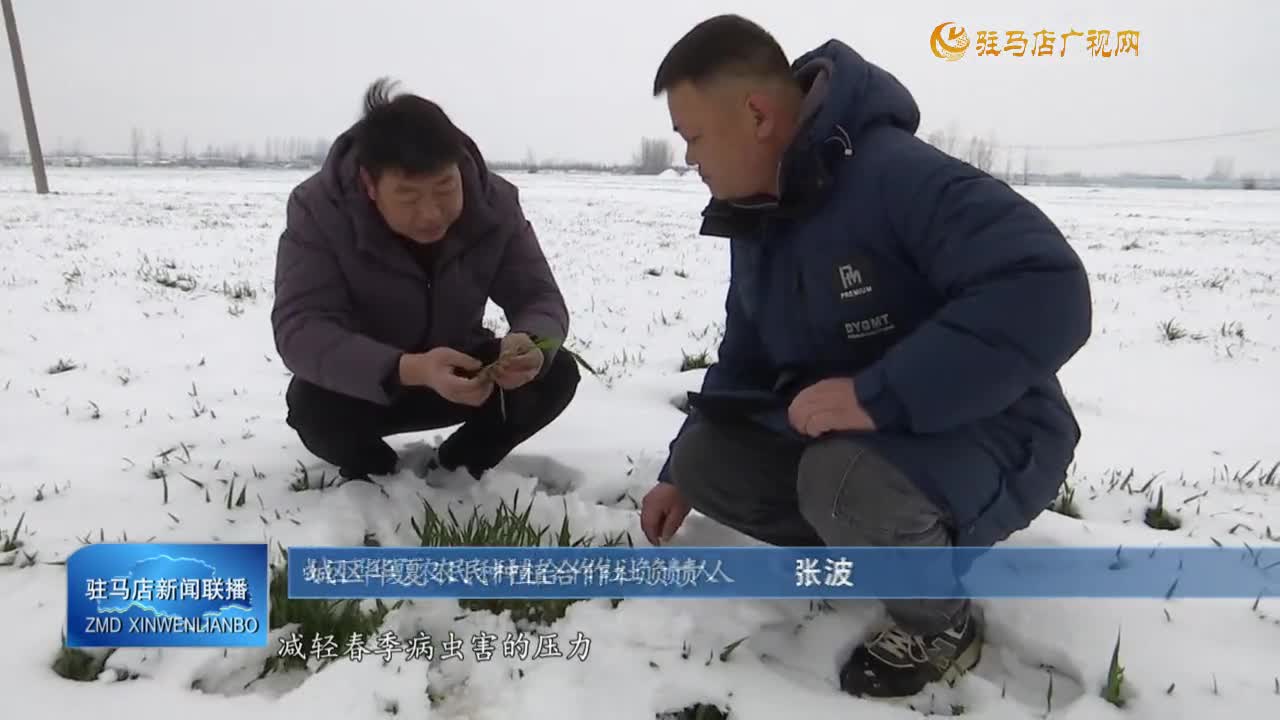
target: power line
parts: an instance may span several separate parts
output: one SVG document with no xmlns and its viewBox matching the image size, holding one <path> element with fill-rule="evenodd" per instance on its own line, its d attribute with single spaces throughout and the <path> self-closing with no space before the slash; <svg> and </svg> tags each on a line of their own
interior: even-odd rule
<svg viewBox="0 0 1280 720">
<path fill-rule="evenodd" d="M 1280 132 L 1280 126 L 1273 127 L 1204 135 L 1179 137 L 1140 141 L 1127 141 L 1102 143 L 1048 145 L 1022 144 L 1003 145 L 1004 147 L 1027 150 L 1073 150 L 1108 149 L 1173 144 L 1256 135 Z"/>
</svg>

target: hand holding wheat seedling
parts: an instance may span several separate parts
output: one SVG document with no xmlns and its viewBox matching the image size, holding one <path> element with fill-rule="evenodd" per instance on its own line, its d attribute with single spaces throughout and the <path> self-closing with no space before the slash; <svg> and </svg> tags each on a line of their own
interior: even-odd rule
<svg viewBox="0 0 1280 720">
<path fill-rule="evenodd" d="M 535 342 L 528 335 L 521 333 L 513 333 L 502 338 L 499 357 L 476 372 L 475 376 L 494 381 L 501 387 L 507 390 L 512 390 L 525 384 L 535 378 L 540 371 L 545 360 L 545 353 L 558 347 L 558 342 L 551 339 L 541 339 Z"/>
<path fill-rule="evenodd" d="M 507 417 L 504 391 L 516 389 L 534 380 L 541 370 L 545 361 L 545 353 L 556 347 L 558 343 L 554 340 L 546 339 L 535 341 L 524 333 L 513 333 L 502 338 L 499 358 L 478 370 L 473 377 L 493 382 L 498 386 L 499 410 L 504 421 Z"/>
<path fill-rule="evenodd" d="M 483 364 L 477 359 L 449 347 L 435 347 L 424 353 L 407 353 L 401 356 L 399 363 L 399 382 L 405 386 L 430 388 L 450 402 L 475 407 L 483 406 L 494 389 L 492 383 L 478 376 Z"/>
</svg>

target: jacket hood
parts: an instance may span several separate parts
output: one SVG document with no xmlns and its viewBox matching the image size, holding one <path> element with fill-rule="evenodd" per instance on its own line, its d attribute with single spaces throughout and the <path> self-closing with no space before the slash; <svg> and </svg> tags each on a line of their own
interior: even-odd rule
<svg viewBox="0 0 1280 720">
<path fill-rule="evenodd" d="M 893 126 L 914 134 L 919 127 L 919 109 L 909 91 L 891 74 L 866 60 L 850 47 L 837 40 L 830 41 L 793 62 L 793 71 L 805 94 L 801 109 L 800 126 L 779 167 L 780 204 L 783 209 L 801 213 L 820 200 L 830 186 L 837 162 L 856 153 L 859 138 L 867 131 L 878 126 Z"/>
<path fill-rule="evenodd" d="M 857 137 L 870 128 L 882 125 L 890 125 L 912 133 L 918 130 L 920 119 L 919 107 L 908 89 L 892 74 L 867 60 L 846 44 L 834 39 L 796 59 L 792 69 L 807 92 L 806 105 L 810 111 L 807 124 L 798 139 L 800 145 L 814 146 L 829 141 L 842 143 L 847 147 L 855 146 Z"/>
</svg>

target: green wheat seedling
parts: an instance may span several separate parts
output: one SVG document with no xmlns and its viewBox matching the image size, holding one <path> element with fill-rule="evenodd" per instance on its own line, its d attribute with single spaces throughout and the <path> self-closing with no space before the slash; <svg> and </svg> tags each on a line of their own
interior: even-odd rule
<svg viewBox="0 0 1280 720">
<path fill-rule="evenodd" d="M 570 528 L 567 511 L 558 530 L 553 532 L 550 525 L 538 526 L 531 521 L 532 501 L 521 511 L 517 491 L 510 506 L 502 499 L 492 517 L 481 514 L 479 508 L 474 509 L 465 523 L 460 521 L 450 508 L 443 517 L 424 499 L 424 519 L 411 518 L 410 524 L 423 547 L 533 547 L 548 546 L 571 547 L 592 547 L 597 538 L 585 535 L 575 537 Z M 514 622 L 521 626 L 532 626 L 550 624 L 563 617 L 569 606 L 581 600 L 572 598 L 554 599 L 503 599 L 462 599 L 458 602 L 466 610 L 485 611 L 497 614 L 509 611 Z M 632 543 L 629 535 L 623 532 L 603 538 L 602 547 L 615 547 Z M 614 607 L 621 601 L 614 599 Z"/>
</svg>

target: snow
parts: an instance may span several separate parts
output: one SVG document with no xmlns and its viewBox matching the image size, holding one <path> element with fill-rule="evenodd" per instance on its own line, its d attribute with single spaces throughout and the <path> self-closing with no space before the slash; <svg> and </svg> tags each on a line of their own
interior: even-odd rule
<svg viewBox="0 0 1280 720">
<path fill-rule="evenodd" d="M 275 717 L 644 719 L 700 701 L 730 707 L 733 718 L 908 718 L 930 713 L 989 719 L 1035 717 L 1262 718 L 1280 714 L 1280 608 L 1275 600 L 1023 600 L 980 603 L 990 635 L 981 666 L 953 687 L 932 688 L 908 705 L 847 698 L 834 685 L 839 660 L 884 617 L 876 602 L 834 603 L 833 611 L 811 613 L 809 602 L 636 600 L 578 603 L 552 628 L 565 655 L 578 632 L 591 639 L 588 659 L 474 658 L 467 645 L 464 660 L 338 661 L 314 675 L 272 675 L 247 687 L 276 646 L 254 650 L 126 649 L 113 654 L 98 682 L 72 682 L 52 672 L 65 610 L 63 559 L 84 541 L 269 542 L 273 545 L 356 545 L 371 531 L 386 545 L 410 542 L 408 520 L 424 499 L 460 509 L 535 496 L 534 520 L 607 534 L 625 530 L 642 544 L 635 505 L 650 485 L 682 416 L 671 402 L 700 381 L 699 371 L 679 373 L 682 356 L 715 349 L 727 272 L 724 243 L 695 235 L 705 192 L 700 184 L 654 178 L 553 175 L 521 176 L 522 196 L 573 310 L 573 344 L 604 376 L 585 375 L 578 397 L 565 415 L 477 485 L 455 476 L 428 486 L 408 471 L 382 482 L 300 492 L 289 489 L 301 462 L 314 477 L 329 469 L 305 451 L 282 420 L 286 373 L 274 351 L 268 319 L 275 244 L 288 191 L 303 176 L 298 172 L 52 169 L 50 197 L 33 195 L 25 168 L 0 169 L 0 285 L 4 331 L 0 338 L 0 527 L 7 533 L 23 515 L 22 547 L 0 571 L 0 617 L 11 648 L 0 661 L 4 703 L 14 717 L 66 717 L 110 707 L 137 720 Z M 1009 544 L 1071 545 L 1269 544 L 1280 527 L 1279 490 L 1257 482 L 1280 458 L 1275 428 L 1280 332 L 1280 193 L 1238 191 L 1018 187 L 1059 222 L 1083 256 L 1093 277 L 1095 337 L 1061 374 L 1085 432 L 1071 482 L 1083 521 L 1048 512 Z M 421 629 L 438 638 L 513 631 L 509 617 L 463 612 L 452 600 L 409 604 L 389 614 L 382 629 L 407 638 Z M 1099 697 L 1118 632 L 1129 700 L 1121 711 Z M 695 514 L 676 538 L 683 544 L 743 543 L 748 540 Z M 1174 532 L 1147 528 L 1142 515 L 1159 491 L 1184 524 Z M 226 509 L 226 479 L 248 487 L 245 506 Z M 1190 336 L 1171 341 L 1159 326 L 1170 319 Z M 400 447 L 435 441 L 430 434 L 396 438 Z M 63 359 L 77 367 L 55 375 L 47 371 Z M 721 649 L 748 637 L 723 663 Z"/>
</svg>

